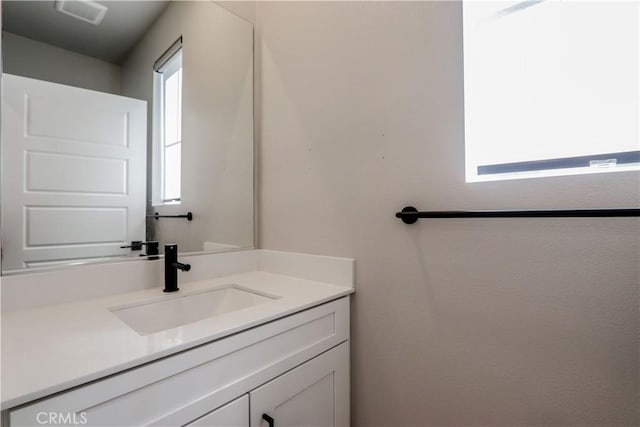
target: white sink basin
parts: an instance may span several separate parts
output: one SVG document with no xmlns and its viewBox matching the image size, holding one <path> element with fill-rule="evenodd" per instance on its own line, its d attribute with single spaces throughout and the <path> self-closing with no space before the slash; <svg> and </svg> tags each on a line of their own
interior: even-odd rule
<svg viewBox="0 0 640 427">
<path fill-rule="evenodd" d="M 279 298 L 275 296 L 264 294 L 235 285 L 224 286 L 213 289 L 162 295 L 152 299 L 116 307 L 111 307 L 110 311 L 131 328 L 141 335 L 147 335 L 223 314 L 269 302 Z"/>
</svg>

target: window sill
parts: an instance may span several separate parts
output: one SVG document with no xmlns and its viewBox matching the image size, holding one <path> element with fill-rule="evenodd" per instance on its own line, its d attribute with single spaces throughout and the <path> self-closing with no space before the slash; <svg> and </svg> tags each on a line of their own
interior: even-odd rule
<svg viewBox="0 0 640 427">
<path fill-rule="evenodd" d="M 478 175 L 467 170 L 466 183 L 474 183 L 513 180 L 565 176 L 610 173 L 621 172 L 640 172 L 640 164 L 627 164 L 607 167 L 587 167 L 547 170 L 520 172 L 494 174 Z"/>
</svg>

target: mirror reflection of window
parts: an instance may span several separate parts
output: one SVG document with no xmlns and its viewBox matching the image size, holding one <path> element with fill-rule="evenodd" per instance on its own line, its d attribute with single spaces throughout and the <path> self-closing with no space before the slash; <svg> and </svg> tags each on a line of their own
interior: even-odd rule
<svg viewBox="0 0 640 427">
<path fill-rule="evenodd" d="M 156 131 L 155 148 L 158 153 L 159 160 L 157 164 L 159 168 L 159 175 L 155 181 L 157 188 L 153 190 L 158 196 L 153 204 L 179 204 L 181 197 L 181 163 L 182 129 L 182 59 L 181 40 L 177 40 L 162 56 L 154 65 L 156 83 L 154 96 L 158 100 L 154 114 Z"/>
</svg>

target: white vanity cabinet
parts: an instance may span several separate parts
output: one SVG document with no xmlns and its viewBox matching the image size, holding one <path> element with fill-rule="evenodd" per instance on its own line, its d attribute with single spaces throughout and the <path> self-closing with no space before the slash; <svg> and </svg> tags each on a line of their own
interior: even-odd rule
<svg viewBox="0 0 640 427">
<path fill-rule="evenodd" d="M 310 425 L 321 426 L 345 426 L 349 424 L 349 298 L 343 298 L 284 317 L 226 337 L 24 405 L 5 412 L 3 419 L 10 427 L 41 425 L 45 415 L 56 414 L 69 424 L 116 426 L 160 425 L 165 426 L 237 426 L 268 427 L 268 422 L 262 419 L 263 414 L 273 417 L 277 427 Z"/>
</svg>

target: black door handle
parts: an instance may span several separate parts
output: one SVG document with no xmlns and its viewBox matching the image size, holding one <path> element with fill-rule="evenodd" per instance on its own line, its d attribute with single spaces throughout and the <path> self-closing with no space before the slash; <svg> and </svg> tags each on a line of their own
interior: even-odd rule
<svg viewBox="0 0 640 427">
<path fill-rule="evenodd" d="M 269 427 L 275 427 L 275 419 L 270 416 L 266 414 L 263 414 L 262 417 L 263 420 L 267 421 Z"/>
</svg>

